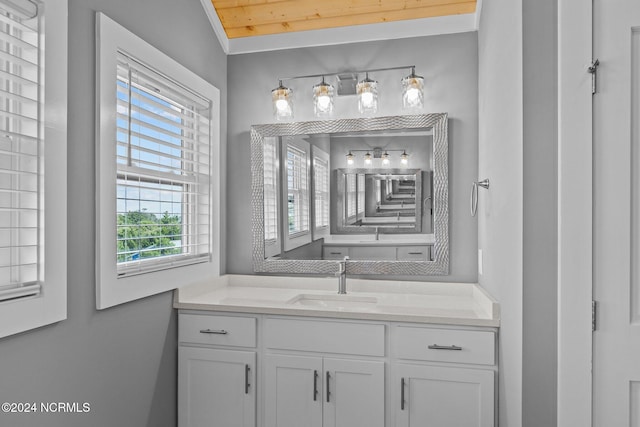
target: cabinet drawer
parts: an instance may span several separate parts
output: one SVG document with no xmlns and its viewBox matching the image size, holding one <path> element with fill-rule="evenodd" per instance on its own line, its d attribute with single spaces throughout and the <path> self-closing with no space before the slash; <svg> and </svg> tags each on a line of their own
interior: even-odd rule
<svg viewBox="0 0 640 427">
<path fill-rule="evenodd" d="M 349 255 L 349 251 L 347 247 L 339 247 L 323 246 L 323 259 L 328 260 L 340 260 L 344 259 L 344 257 Z"/>
<path fill-rule="evenodd" d="M 245 317 L 219 316 L 182 314 L 179 317 L 179 338 L 180 342 L 186 342 L 202 344 L 223 345 L 243 347 L 256 347 L 256 319 Z"/>
<path fill-rule="evenodd" d="M 398 358 L 403 359 L 424 360 L 429 361 L 495 365 L 495 333 L 488 331 L 476 331 L 433 329 L 419 327 L 399 326 L 395 330 L 395 351 Z"/>
<path fill-rule="evenodd" d="M 370 261 L 383 260 L 391 260 L 395 259 L 396 255 L 396 248 L 388 246 L 354 246 L 350 248 L 349 252 L 351 260 L 366 260 Z"/>
<path fill-rule="evenodd" d="M 397 253 L 397 259 L 400 261 L 427 261 L 429 258 L 429 246 L 399 246 Z"/>
<path fill-rule="evenodd" d="M 277 319 L 270 318 L 265 320 L 265 344 L 267 348 L 276 349 L 360 355 L 375 356 L 385 356 L 385 324 L 363 324 L 342 322 Z"/>
</svg>

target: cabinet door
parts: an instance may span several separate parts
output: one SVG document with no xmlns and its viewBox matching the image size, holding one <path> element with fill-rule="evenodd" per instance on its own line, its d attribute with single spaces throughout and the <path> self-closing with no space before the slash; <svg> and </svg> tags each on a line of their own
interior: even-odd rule
<svg viewBox="0 0 640 427">
<path fill-rule="evenodd" d="M 455 368 L 398 364 L 392 380 L 394 400 L 396 427 L 421 427 L 425 426 L 450 427 L 494 427 L 494 372 L 490 370 Z"/>
<path fill-rule="evenodd" d="M 255 381 L 256 352 L 232 351 L 180 346 L 179 350 L 178 395 L 178 415 L 180 427 L 256 427 L 256 404 Z"/>
<path fill-rule="evenodd" d="M 385 387 L 384 362 L 336 359 L 325 358 L 324 363 L 324 378 L 325 382 L 323 427 L 384 427 L 385 423 Z"/>
<path fill-rule="evenodd" d="M 316 357 L 306 357 L 275 355 L 265 355 L 265 427 L 321 427 L 322 423 L 322 358 Z"/>
</svg>

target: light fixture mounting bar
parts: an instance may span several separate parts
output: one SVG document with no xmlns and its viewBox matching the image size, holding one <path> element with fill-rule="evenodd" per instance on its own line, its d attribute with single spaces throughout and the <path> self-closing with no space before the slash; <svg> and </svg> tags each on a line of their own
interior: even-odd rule
<svg viewBox="0 0 640 427">
<path fill-rule="evenodd" d="M 381 68 L 361 70 L 351 70 L 336 72 L 331 72 L 315 74 L 307 75 L 284 77 L 278 77 L 277 80 L 282 81 L 287 81 L 300 79 L 315 78 L 321 77 L 336 76 L 344 74 L 358 74 L 389 71 L 408 69 L 410 70 L 415 69 L 415 65 L 404 65 L 406 66 L 401 66 Z"/>
</svg>

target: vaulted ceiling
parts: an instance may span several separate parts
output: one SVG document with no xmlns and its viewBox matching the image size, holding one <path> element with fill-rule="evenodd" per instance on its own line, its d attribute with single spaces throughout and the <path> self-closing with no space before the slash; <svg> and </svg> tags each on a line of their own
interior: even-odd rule
<svg viewBox="0 0 640 427">
<path fill-rule="evenodd" d="M 474 13 L 476 9 L 476 0 L 211 0 L 226 34 L 229 39 L 256 36 L 369 24 Z"/>
</svg>

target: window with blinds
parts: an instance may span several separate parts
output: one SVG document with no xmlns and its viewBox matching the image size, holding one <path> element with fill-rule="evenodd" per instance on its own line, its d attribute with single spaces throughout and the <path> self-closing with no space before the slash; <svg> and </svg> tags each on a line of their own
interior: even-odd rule
<svg viewBox="0 0 640 427">
<path fill-rule="evenodd" d="M 40 20 L 36 5 L 26 1 L 23 6 L 29 10 L 23 10 L 18 3 L 14 5 L 0 2 L 0 302 L 37 295 L 41 292 L 41 258 L 43 251 L 43 186 L 42 163 L 43 159 L 41 84 L 40 80 L 42 76 L 40 40 Z"/>
<path fill-rule="evenodd" d="M 211 122 L 211 102 L 120 52 L 117 59 L 117 131 L 116 135 L 117 193 L 117 268 L 119 276 L 141 273 L 210 260 L 211 204 L 210 188 L 211 166 L 210 142 Z"/>
<path fill-rule="evenodd" d="M 270 242 L 275 242 L 278 237 L 278 216 L 277 212 L 278 204 L 278 196 L 277 192 L 278 180 L 278 167 L 277 142 L 277 138 L 265 138 L 264 143 L 264 235 L 265 243 Z"/>
<path fill-rule="evenodd" d="M 329 183 L 330 177 L 329 164 L 328 160 L 324 159 L 317 155 L 314 155 L 314 160 L 313 164 L 314 170 L 314 182 L 315 204 L 315 228 L 317 229 L 329 227 L 330 199 L 329 196 Z"/>
<path fill-rule="evenodd" d="M 365 174 L 357 174 L 357 213 L 359 217 L 364 216 L 365 208 Z"/>
<path fill-rule="evenodd" d="M 346 216 L 348 221 L 354 221 L 356 217 L 357 213 L 357 182 L 355 174 L 346 174 L 346 181 L 345 183 L 346 187 L 345 191 L 346 197 Z"/>
<path fill-rule="evenodd" d="M 289 236 L 293 236 L 309 232 L 309 192 L 307 152 L 291 144 L 287 144 L 287 201 L 288 223 L 288 232 Z"/>
</svg>

